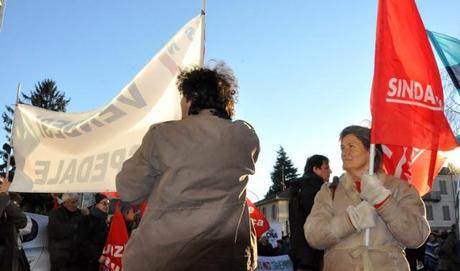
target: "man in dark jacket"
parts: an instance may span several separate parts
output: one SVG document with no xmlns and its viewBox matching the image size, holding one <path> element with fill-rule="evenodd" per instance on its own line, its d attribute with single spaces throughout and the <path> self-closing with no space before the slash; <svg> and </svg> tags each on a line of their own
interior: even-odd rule
<svg viewBox="0 0 460 271">
<path fill-rule="evenodd" d="M 289 214 L 289 219 L 291 235 L 291 249 L 289 255 L 294 265 L 294 270 L 297 271 L 309 270 L 307 271 L 321 270 L 322 265 L 323 251 L 317 250 L 310 247 L 305 238 L 303 227 L 306 220 L 313 206 L 315 196 L 323 184 L 328 181 L 331 173 L 329 166 L 329 161 L 327 157 L 320 155 L 313 155 L 307 159 L 303 176 L 291 182 L 290 187 Z"/>
<path fill-rule="evenodd" d="M 107 237 L 108 231 L 107 219 L 110 202 L 107 196 L 99 193 L 95 195 L 95 204 L 90 208 L 89 215 L 82 217 L 78 231 L 78 253 L 77 260 L 78 270 L 94 271 L 98 271 L 100 264 L 106 259 L 102 254 Z"/>
<path fill-rule="evenodd" d="M 2 175 L 0 182 L 0 270 L 10 270 L 17 271 L 20 267 L 19 263 L 22 255 L 17 241 L 19 229 L 24 228 L 27 223 L 27 218 L 20 208 L 10 200 L 8 193 L 10 182 L 5 180 Z"/>
<path fill-rule="evenodd" d="M 76 264 L 77 244 L 77 232 L 79 223 L 82 216 L 81 212 L 78 208 L 78 194 L 69 193 L 65 193 L 62 197 L 63 202 L 61 206 L 51 211 L 49 215 L 48 229 L 49 247 L 51 271 L 65 271 L 74 269 Z"/>
</svg>

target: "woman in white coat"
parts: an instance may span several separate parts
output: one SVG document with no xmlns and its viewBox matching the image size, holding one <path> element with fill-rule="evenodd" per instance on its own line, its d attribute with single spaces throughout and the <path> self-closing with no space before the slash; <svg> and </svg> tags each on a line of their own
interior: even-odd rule
<svg viewBox="0 0 460 271">
<path fill-rule="evenodd" d="M 388 271 L 409 270 L 409 266 L 405 257 L 404 248 L 416 248 L 423 244 L 430 232 L 430 228 L 425 216 L 425 205 L 413 186 L 399 179 L 385 174 L 381 169 L 382 157 L 380 146 L 376 147 L 375 168 L 376 175 L 368 176 L 370 139 L 370 129 L 358 126 L 348 126 L 340 134 L 343 168 L 345 172 L 337 185 L 332 185 L 325 184 L 315 198 L 314 206 L 304 226 L 305 236 L 310 245 L 316 248 L 325 250 L 323 270 L 331 270 L 350 271 L 361 270 Z M 366 229 L 370 229 L 369 247 L 364 246 L 363 240 Z"/>
</svg>

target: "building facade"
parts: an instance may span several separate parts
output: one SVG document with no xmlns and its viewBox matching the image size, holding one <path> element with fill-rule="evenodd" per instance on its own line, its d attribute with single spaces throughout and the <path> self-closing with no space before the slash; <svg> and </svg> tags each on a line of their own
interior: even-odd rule
<svg viewBox="0 0 460 271">
<path fill-rule="evenodd" d="M 448 170 L 443 169 L 438 176 L 434 180 L 431 192 L 424 196 L 423 198 L 426 208 L 426 214 L 432 230 L 446 230 L 450 229 L 452 224 L 457 224 L 458 218 L 458 181 L 460 176 L 451 174 Z"/>
<path fill-rule="evenodd" d="M 264 215 L 272 228 L 278 232 L 280 238 L 289 234 L 289 210 L 288 206 L 289 200 L 289 190 L 287 189 L 282 192 L 277 194 L 276 196 L 264 199 L 255 203 L 256 206 Z"/>
</svg>

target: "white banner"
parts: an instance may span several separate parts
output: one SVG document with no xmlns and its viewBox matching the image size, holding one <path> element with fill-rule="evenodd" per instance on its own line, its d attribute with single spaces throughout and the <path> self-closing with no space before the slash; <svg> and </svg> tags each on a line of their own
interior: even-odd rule
<svg viewBox="0 0 460 271">
<path fill-rule="evenodd" d="M 14 122 L 13 141 L 14 153 L 17 165 L 14 181 L 10 187 L 10 191 L 25 192 L 90 192 L 115 191 L 115 177 L 121 168 L 122 164 L 139 146 L 143 136 L 152 124 L 164 121 L 179 119 L 181 115 L 179 94 L 176 85 L 176 77 L 179 69 L 192 65 L 199 65 L 202 57 L 201 50 L 204 40 L 202 34 L 203 21 L 200 15 L 186 24 L 169 42 L 133 79 L 110 104 L 90 112 L 80 113 L 67 113 L 50 111 L 27 105 L 16 106 Z"/>
<path fill-rule="evenodd" d="M 293 271 L 293 265 L 288 255 L 282 255 L 280 256 L 268 257 L 262 256 L 258 256 L 257 264 L 257 268 L 256 271 L 265 271 L 269 270 L 274 271 Z"/>
<path fill-rule="evenodd" d="M 32 213 L 25 213 L 27 216 L 35 221 L 38 228 L 36 233 L 30 241 L 23 243 L 23 247 L 32 271 L 46 271 L 50 270 L 48 243 L 47 224 L 48 226 L 48 216 L 41 215 Z"/>
</svg>

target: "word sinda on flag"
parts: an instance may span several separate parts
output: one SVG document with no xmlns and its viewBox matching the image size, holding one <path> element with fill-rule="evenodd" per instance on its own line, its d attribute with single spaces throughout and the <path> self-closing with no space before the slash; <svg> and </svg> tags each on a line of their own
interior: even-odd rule
<svg viewBox="0 0 460 271">
<path fill-rule="evenodd" d="M 430 84 L 427 84 L 425 88 L 422 83 L 414 80 L 409 80 L 401 79 L 393 77 L 389 80 L 388 85 L 389 89 L 387 93 L 386 101 L 396 103 L 403 103 L 418 106 L 424 107 L 433 110 L 443 110 L 443 101 L 439 97 L 434 95 L 433 90 Z"/>
</svg>

